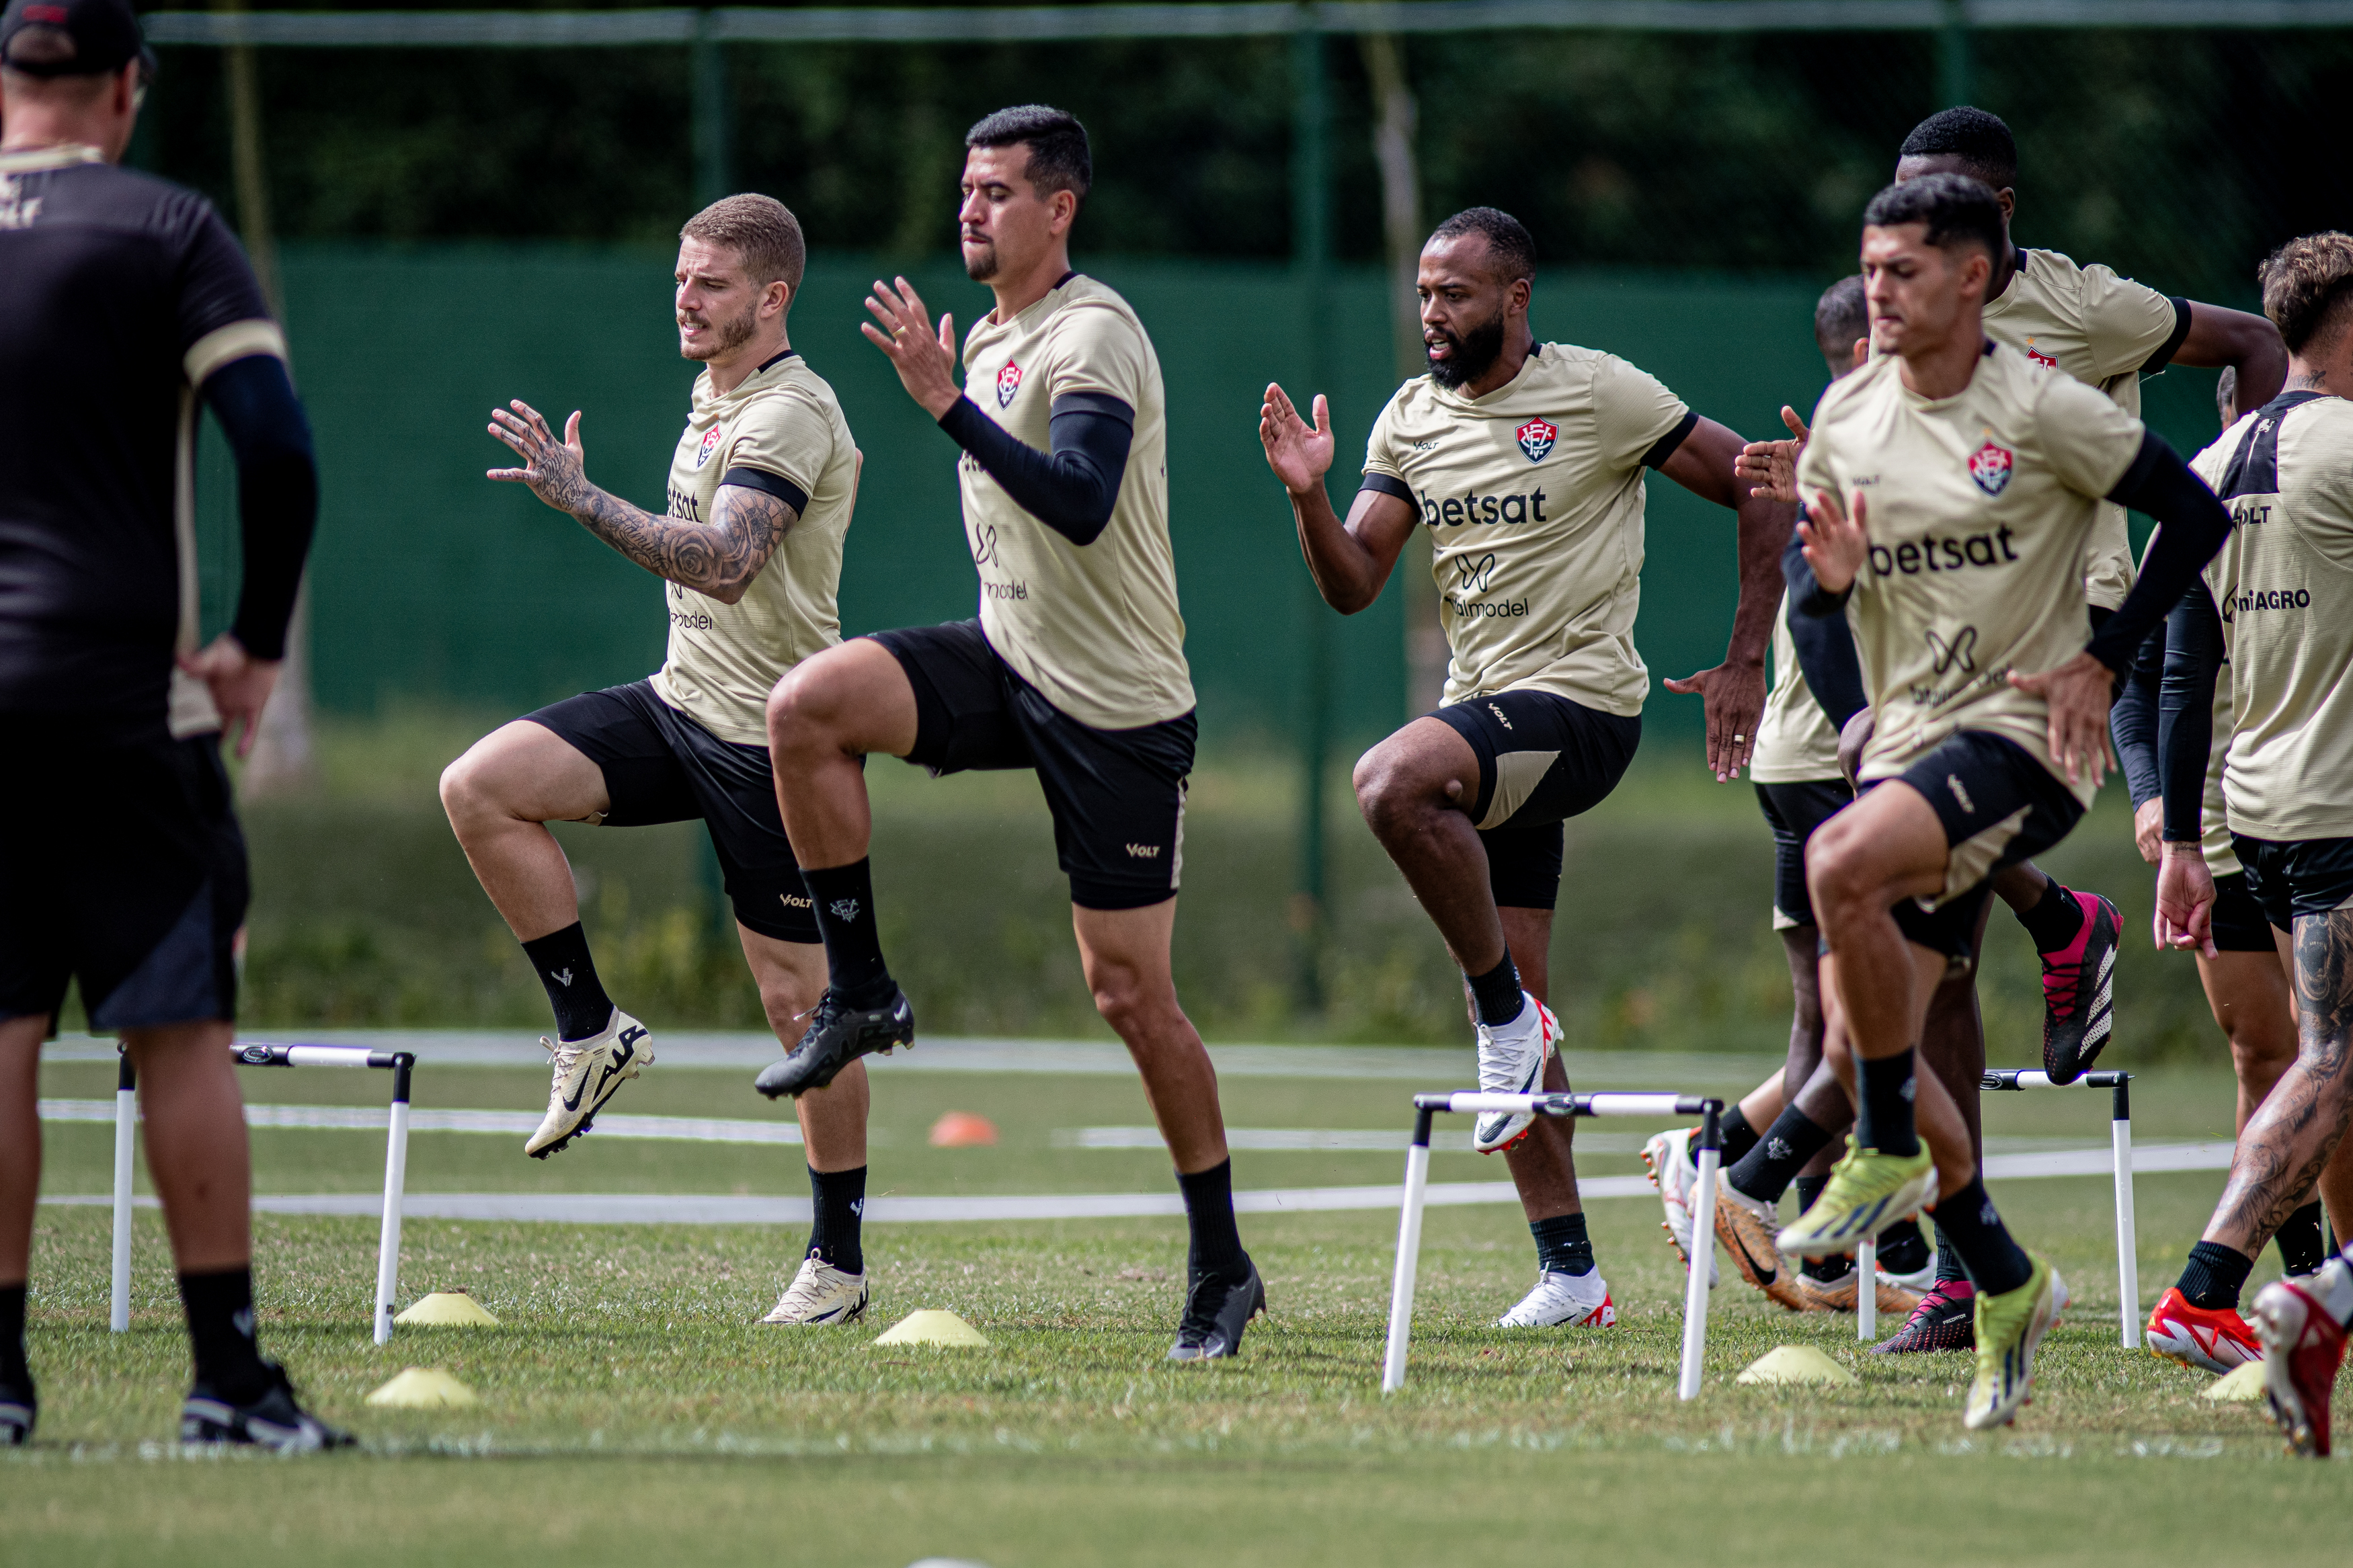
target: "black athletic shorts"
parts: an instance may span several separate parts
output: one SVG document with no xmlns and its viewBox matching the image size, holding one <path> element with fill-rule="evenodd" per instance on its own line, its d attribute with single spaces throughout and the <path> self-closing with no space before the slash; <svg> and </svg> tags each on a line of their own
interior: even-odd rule
<svg viewBox="0 0 2353 1568">
<path fill-rule="evenodd" d="M 1468 741 L 1479 762 L 1479 790 L 1466 807 L 1487 853 L 1493 895 L 1498 907 L 1553 910 L 1556 903 L 1563 853 L 1562 822 L 1599 805 L 1620 781 L 1640 742 L 1641 719 L 1608 714 L 1550 692 L 1514 689 L 1440 708 L 1432 714 Z"/>
<path fill-rule="evenodd" d="M 2353 903 L 2353 837 L 2288 841 L 2266 840 L 2232 833 L 2232 846 L 2244 870 L 2247 888 L 2269 925 L 2290 931 L 2295 918 L 2329 913 Z"/>
<path fill-rule="evenodd" d="M 70 979 L 77 979 L 91 1030 L 99 1032 L 234 1018 L 237 985 L 237 960 L 249 892 L 247 856 L 216 733 L 172 741 L 160 722 L 135 730 L 65 716 L 2 714 L 0 717 L 0 1017 L 56 1015 Z"/>
<path fill-rule="evenodd" d="M 2016 742 L 1990 732 L 1964 730 L 1956 733 L 1906 767 L 1900 778 L 1924 796 L 1941 821 L 1950 852 L 1946 889 L 1935 899 L 1898 900 L 1893 913 L 1906 940 L 1941 953 L 1958 966 L 1974 962 L 1974 937 L 1992 872 L 2033 858 L 2061 841 L 2084 814 L 2083 805 L 2067 786 Z"/>
<path fill-rule="evenodd" d="M 995 651 L 976 620 L 869 634 L 896 657 L 914 693 L 918 715 L 916 744 L 905 760 L 937 775 L 973 770 L 1034 769 L 1052 816 L 1059 864 L 1070 881 L 1073 904 L 1109 910 L 1155 906 L 1176 895 L 1181 876 L 1183 813 L 1198 729 L 1195 713 L 1134 728 L 1109 731 L 1086 725 L 1055 708 Z"/>
<path fill-rule="evenodd" d="M 646 679 L 566 699 L 525 716 L 553 731 L 600 767 L 610 803 L 601 825 L 624 827 L 702 819 L 710 834 L 736 918 L 746 928 L 775 940 L 808 944 L 820 942 L 812 905 L 781 820 L 767 749 L 723 741 L 659 697 Z"/>
<path fill-rule="evenodd" d="M 2211 912 L 2211 937 L 2219 952 L 2253 952 L 2274 955 L 2276 949 L 2272 926 L 2249 886 L 2245 871 L 2214 879 L 2215 900 Z"/>
<path fill-rule="evenodd" d="M 1777 931 L 1816 925 L 1805 874 L 1804 845 L 1822 824 L 1854 800 L 1853 793 L 1842 778 L 1754 784 L 1759 804 L 1776 842 L 1772 924 Z"/>
</svg>

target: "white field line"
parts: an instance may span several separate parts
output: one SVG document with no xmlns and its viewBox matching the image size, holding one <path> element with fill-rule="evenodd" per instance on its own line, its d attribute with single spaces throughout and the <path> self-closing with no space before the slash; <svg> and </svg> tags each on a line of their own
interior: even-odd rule
<svg viewBox="0 0 2353 1568">
<path fill-rule="evenodd" d="M 743 1143 L 799 1145 L 804 1140 L 797 1123 L 744 1120 L 605 1114 L 596 1117 L 591 1137 Z M 248 1103 L 244 1111 L 249 1128 L 273 1128 L 385 1131 L 388 1110 L 384 1108 Z M 435 1131 L 528 1135 L 536 1130 L 542 1119 L 539 1113 L 470 1110 L 412 1109 L 411 1132 Z M 41 1121 L 113 1122 L 116 1112 L 111 1100 L 44 1100 L 37 1103 Z"/>
<path fill-rule="evenodd" d="M 812 1217 L 808 1199 L 678 1194 L 409 1194 L 402 1208 L 408 1218 L 596 1224 L 804 1225 Z M 1033 1220 L 1180 1215 L 1183 1203 L 1175 1193 L 871 1198 L 864 1217 L 881 1223 Z M 1243 1214 L 1395 1210 L 1401 1198 L 1398 1185 L 1238 1190 L 1234 1206 Z M 1985 1173 L 1994 1180 L 2108 1176 L 2112 1168 L 2108 1150 L 2086 1150 L 1988 1156 Z M 2233 1146 L 2226 1142 L 2147 1145 L 2134 1151 L 2137 1173 L 2227 1170 Z M 375 1193 L 255 1196 L 257 1213 L 375 1217 L 382 1204 Z M 1511 1182 L 1432 1184 L 1427 1200 L 1434 1207 L 1516 1203 Z M 1652 1196 L 1653 1191 L 1645 1176 L 1611 1176 L 1581 1180 L 1579 1192 L 1587 1199 Z M 112 1201 L 105 1194 L 44 1196 L 43 1204 L 99 1207 Z"/>
</svg>

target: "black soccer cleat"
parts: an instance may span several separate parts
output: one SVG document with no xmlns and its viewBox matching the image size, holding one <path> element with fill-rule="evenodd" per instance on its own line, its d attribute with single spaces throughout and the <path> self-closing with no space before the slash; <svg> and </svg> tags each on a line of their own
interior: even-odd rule
<svg viewBox="0 0 2353 1568">
<path fill-rule="evenodd" d="M 2042 955 L 2045 1000 L 2043 1058 L 2046 1070 L 2054 1085 L 2071 1083 L 2093 1064 L 2112 1036 L 2114 1020 L 2113 983 L 2120 937 L 2120 915 L 2115 904 L 2100 895 L 2078 892 L 2073 894 L 2084 916 L 2084 927 L 2068 948 Z"/>
<path fill-rule="evenodd" d="M 303 1454 L 354 1445 L 354 1437 L 324 1423 L 300 1408 L 283 1368 L 271 1362 L 264 1362 L 272 1382 L 259 1396 L 239 1405 L 222 1398 L 202 1383 L 195 1384 L 184 1404 L 180 1436 L 183 1444 L 258 1446 L 282 1455 Z"/>
<path fill-rule="evenodd" d="M 1245 1257 L 1246 1275 L 1237 1281 L 1207 1275 L 1193 1282 L 1174 1345 L 1167 1353 L 1167 1360 L 1187 1362 L 1229 1358 L 1238 1353 L 1248 1322 L 1265 1310 L 1265 1293 L 1261 1278 L 1252 1263 Z"/>
<path fill-rule="evenodd" d="M 1894 1335 L 1873 1347 L 1875 1354 L 1946 1352 L 1969 1352 L 1975 1348 L 1974 1335 L 1976 1300 L 1973 1290 L 1954 1295 L 1954 1282 L 1938 1281 L 1920 1299 L 1905 1327 Z"/>
<path fill-rule="evenodd" d="M 762 1069 L 754 1087 L 771 1100 L 826 1088 L 853 1059 L 913 1043 L 914 1032 L 911 1004 L 894 984 L 889 1003 L 879 1009 L 853 1009 L 842 1005 L 829 988 L 818 1005 L 807 1030 L 783 1059 Z"/>
<path fill-rule="evenodd" d="M 30 1442 L 37 1414 L 37 1401 L 35 1392 L 29 1384 L 20 1386 L 13 1384 L 0 1383 L 0 1447 L 23 1447 Z"/>
</svg>

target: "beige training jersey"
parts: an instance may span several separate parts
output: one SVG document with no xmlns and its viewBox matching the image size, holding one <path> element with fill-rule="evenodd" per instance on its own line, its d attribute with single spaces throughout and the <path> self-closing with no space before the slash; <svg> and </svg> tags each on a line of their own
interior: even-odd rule
<svg viewBox="0 0 2353 1568">
<path fill-rule="evenodd" d="M 656 694 L 726 742 L 765 747 L 765 707 L 772 688 L 796 663 L 839 642 L 838 589 L 845 536 L 853 514 L 860 458 L 833 390 L 797 353 L 786 352 L 723 395 L 713 393 L 708 369 L 694 381 L 691 416 L 675 451 L 669 479 L 668 516 L 712 525 L 718 490 L 723 483 L 765 490 L 794 506 L 799 516 L 738 602 L 731 605 L 675 583 L 664 584 L 670 628 L 665 663 L 650 680 Z"/>
<path fill-rule="evenodd" d="M 968 453 L 958 463 L 966 539 L 978 572 L 982 629 L 999 656 L 1060 710 L 1096 729 L 1129 729 L 1177 718 L 1194 708 L 1168 524 L 1166 405 L 1159 362 L 1140 320 L 1121 295 L 1091 278 L 1074 273 L 1008 322 L 985 314 L 967 334 L 964 350 L 966 394 L 984 414 L 1036 451 L 1051 450 L 1050 420 L 1055 401 L 1074 395 L 1108 395 L 1134 411 L 1130 451 L 1109 522 L 1093 542 L 1078 546 L 1018 506 Z"/>
<path fill-rule="evenodd" d="M 1801 495 L 1830 489 L 1851 510 L 1862 493 L 1871 549 L 1851 605 L 1877 728 L 1860 768 L 1864 781 L 1894 777 L 1915 758 L 1964 728 L 2010 738 L 2062 779 L 2048 752 L 2046 703 L 2008 685 L 2008 673 L 2046 671 L 2081 652 L 2089 637 L 2081 582 L 2099 500 L 2128 469 L 2143 443 L 2143 426 L 2090 387 L 1989 342 L 1968 385 L 1953 397 L 1927 400 L 1903 385 L 1900 357 L 1885 354 L 1827 389 L 1798 470 Z M 2087 771 L 2073 788 L 2087 806 L 2094 791 Z"/>
<path fill-rule="evenodd" d="M 1989 337 L 2107 395 L 2125 412 L 2137 417 L 2140 410 L 2139 375 L 2151 362 L 2174 345 L 2179 316 L 2175 300 L 2100 265 L 2081 267 L 2057 251 L 2019 249 L 2020 267 L 2001 294 L 1985 304 L 1982 325 Z M 2134 580 L 2126 508 L 2101 501 L 2084 590 L 2087 603 L 2111 611 L 2120 606 Z"/>
<path fill-rule="evenodd" d="M 2194 461 L 2197 470 L 2226 502 L 2235 526 L 2207 574 L 2223 624 L 2231 695 L 2230 745 L 2221 779 L 2231 830 L 2252 837 L 2287 841 L 2353 837 L 2353 401 L 2322 395 L 2282 409 L 2276 403 L 2242 419 Z"/>
<path fill-rule="evenodd" d="M 1369 437 L 1364 474 L 1377 488 L 1404 487 L 1432 532 L 1434 575 L 1451 656 L 1443 700 L 1451 704 L 1505 689 L 1539 689 L 1620 717 L 1640 714 L 1649 677 L 1632 640 L 1644 554 L 1644 458 L 1694 421 L 1687 407 L 1657 380 L 1614 355 L 1561 343 L 1538 344 L 1509 384 L 1474 399 L 1423 375 L 1405 383 L 1383 409 Z"/>
<path fill-rule="evenodd" d="M 1838 732 L 1804 679 L 1788 625 L 1789 604 L 1786 591 L 1776 614 L 1772 644 L 1772 680 L 1749 765 L 1754 783 L 1786 784 L 1841 779 L 1837 752 Z"/>
</svg>

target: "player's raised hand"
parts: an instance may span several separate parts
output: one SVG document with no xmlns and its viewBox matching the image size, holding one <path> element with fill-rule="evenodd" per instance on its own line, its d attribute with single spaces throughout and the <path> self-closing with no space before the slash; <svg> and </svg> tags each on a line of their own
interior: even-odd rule
<svg viewBox="0 0 2353 1568">
<path fill-rule="evenodd" d="M 492 480 L 524 483 L 549 506 L 569 513 L 575 512 L 590 488 L 585 479 L 585 452 L 578 435 L 582 415 L 576 410 L 569 416 L 562 441 L 557 440 L 543 416 L 521 400 L 512 400 L 507 409 L 492 409 L 490 433 L 523 458 L 524 468 L 487 469 L 487 477 Z"/>
<path fill-rule="evenodd" d="M 1335 439 L 1330 429 L 1327 399 L 1317 394 L 1311 404 L 1315 423 L 1310 427 L 1279 384 L 1269 384 L 1262 402 L 1260 432 L 1270 467 L 1287 489 L 1298 494 L 1320 485 L 1335 457 Z"/>
<path fill-rule="evenodd" d="M 1855 493 L 1852 519 L 1831 491 L 1818 489 L 1795 528 L 1804 556 L 1822 588 L 1832 595 L 1845 592 L 1854 584 L 1868 558 L 1869 542 L 1865 497 L 1860 490 Z"/>
<path fill-rule="evenodd" d="M 1792 407 L 1784 405 L 1780 412 L 1785 426 L 1791 431 L 1793 439 L 1747 443 L 1734 462 L 1735 477 L 1750 482 L 1752 499 L 1769 499 L 1787 503 L 1797 502 L 1796 467 L 1810 431 Z"/>
<path fill-rule="evenodd" d="M 907 393 L 935 419 L 944 416 L 963 395 L 953 376 L 957 355 L 953 315 L 943 314 L 934 328 L 923 301 L 903 276 L 890 285 L 877 279 L 864 304 L 876 321 L 860 324 L 860 331 L 890 358 Z"/>
<path fill-rule="evenodd" d="M 2153 925 L 2156 947 L 2196 951 L 2210 958 L 2218 955 L 2210 930 L 2215 889 L 2200 845 L 2169 843 L 2163 844 Z"/>
<path fill-rule="evenodd" d="M 2094 788 L 2104 781 L 2105 771 L 2115 765 L 2109 747 L 2109 720 L 2115 688 L 2114 671 L 2085 650 L 2052 669 L 2034 674 L 2009 673 L 2008 679 L 2012 688 L 2043 699 L 2048 706 L 2047 746 L 2071 784 L 2079 781 L 2087 771 Z"/>
</svg>

